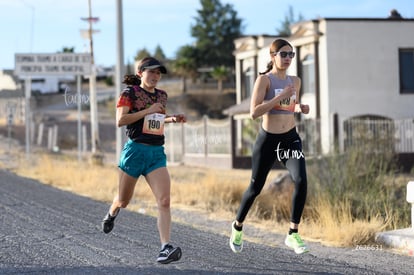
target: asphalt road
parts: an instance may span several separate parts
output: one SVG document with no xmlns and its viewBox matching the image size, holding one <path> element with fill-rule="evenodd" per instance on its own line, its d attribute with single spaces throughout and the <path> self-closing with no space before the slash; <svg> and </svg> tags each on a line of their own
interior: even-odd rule
<svg viewBox="0 0 414 275">
<path fill-rule="evenodd" d="M 100 227 L 101 220 L 108 208 L 107 204 L 44 185 L 34 180 L 19 177 L 7 171 L 0 170 L 0 274 L 172 274 L 399 274 L 414 274 L 414 258 L 394 253 L 384 249 L 375 250 L 369 249 L 331 248 L 311 243 L 311 252 L 305 255 L 297 255 L 283 246 L 283 235 L 276 245 L 269 246 L 256 243 L 246 242 L 242 254 L 234 254 L 228 246 L 228 236 L 197 229 L 193 226 L 173 223 L 172 238 L 184 251 L 181 261 L 165 265 L 159 264 L 155 261 L 159 247 L 159 241 L 155 218 L 130 211 L 121 211 L 113 232 L 107 235 L 101 232 Z"/>
</svg>

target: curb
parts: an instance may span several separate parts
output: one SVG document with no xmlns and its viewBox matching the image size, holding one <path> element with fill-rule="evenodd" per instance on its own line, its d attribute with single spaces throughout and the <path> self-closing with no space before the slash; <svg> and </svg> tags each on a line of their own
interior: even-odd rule
<svg viewBox="0 0 414 275">
<path fill-rule="evenodd" d="M 408 253 L 409 256 L 414 256 L 414 228 L 408 228 L 396 230 L 377 233 L 375 239 L 377 242 L 389 247 L 398 249 Z"/>
</svg>

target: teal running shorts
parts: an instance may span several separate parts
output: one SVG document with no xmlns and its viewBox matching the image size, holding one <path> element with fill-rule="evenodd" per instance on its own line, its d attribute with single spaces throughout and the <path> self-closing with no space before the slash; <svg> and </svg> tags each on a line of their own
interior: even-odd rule
<svg viewBox="0 0 414 275">
<path fill-rule="evenodd" d="M 152 145 L 148 145 L 135 142 L 129 139 L 125 144 L 121 153 L 119 162 L 118 167 L 127 174 L 137 179 L 141 175 L 145 176 L 151 172 L 157 169 L 162 167 L 166 167 L 166 155 L 164 151 L 164 146 Z"/>
</svg>

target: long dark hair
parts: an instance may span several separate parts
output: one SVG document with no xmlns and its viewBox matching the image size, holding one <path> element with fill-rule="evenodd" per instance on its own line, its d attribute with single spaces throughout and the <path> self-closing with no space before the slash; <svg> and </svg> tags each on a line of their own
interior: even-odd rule
<svg viewBox="0 0 414 275">
<path fill-rule="evenodd" d="M 131 74 L 129 75 L 125 75 L 122 83 L 123 83 L 129 86 L 139 86 L 141 83 L 141 79 L 136 75 Z"/>
<path fill-rule="evenodd" d="M 287 41 L 283 39 L 277 39 L 273 41 L 270 46 L 270 54 L 273 54 L 277 52 L 283 47 L 287 45 L 293 49 L 292 45 Z M 273 61 L 270 61 L 267 65 L 266 71 L 265 72 L 261 72 L 258 74 L 262 75 L 265 74 L 269 72 L 273 69 Z"/>
</svg>

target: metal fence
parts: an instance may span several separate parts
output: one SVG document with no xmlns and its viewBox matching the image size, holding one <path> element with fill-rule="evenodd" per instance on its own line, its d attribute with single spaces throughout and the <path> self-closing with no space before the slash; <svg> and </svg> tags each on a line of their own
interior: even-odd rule
<svg viewBox="0 0 414 275">
<path fill-rule="evenodd" d="M 379 150 L 391 149 L 396 153 L 410 153 L 414 152 L 414 119 L 397 120 L 377 119 L 351 119 L 343 122 L 343 128 L 344 132 L 343 139 L 344 149 L 354 146 L 361 146 L 368 145 Z"/>
<path fill-rule="evenodd" d="M 166 143 L 165 150 L 169 161 L 174 162 L 182 162 L 184 155 L 201 156 L 205 157 L 219 155 L 231 157 L 231 125 L 229 119 L 223 120 L 213 120 L 205 116 L 202 120 L 178 125 L 174 124 L 166 124 Z"/>
<path fill-rule="evenodd" d="M 320 121 L 313 119 L 308 119 L 302 121 L 297 124 L 297 131 L 300 136 L 302 140 L 302 144 L 303 150 L 307 156 L 317 156 L 321 154 L 321 138 L 319 128 L 320 130 Z"/>
<path fill-rule="evenodd" d="M 205 116 L 202 120 L 178 125 L 174 124 L 170 124 L 166 125 L 166 145 L 165 149 L 170 162 L 182 162 L 185 156 L 197 156 L 201 158 L 218 156 L 231 159 L 231 126 L 230 119 L 222 120 L 213 120 Z M 414 153 L 414 119 L 397 120 L 359 119 L 351 119 L 343 122 L 341 127 L 342 133 L 340 143 L 345 151 L 352 146 L 361 146 L 365 144 L 375 145 L 377 149 L 382 150 L 391 148 L 396 153 Z M 305 120 L 298 123 L 297 128 L 298 132 L 302 139 L 303 148 L 307 156 L 317 156 L 321 154 L 321 145 L 320 124 L 320 120 Z"/>
<path fill-rule="evenodd" d="M 398 120 L 394 121 L 395 129 L 394 133 L 395 143 L 395 148 L 396 152 L 403 153 L 410 153 L 414 152 L 414 119 L 409 119 L 405 120 Z"/>
</svg>

